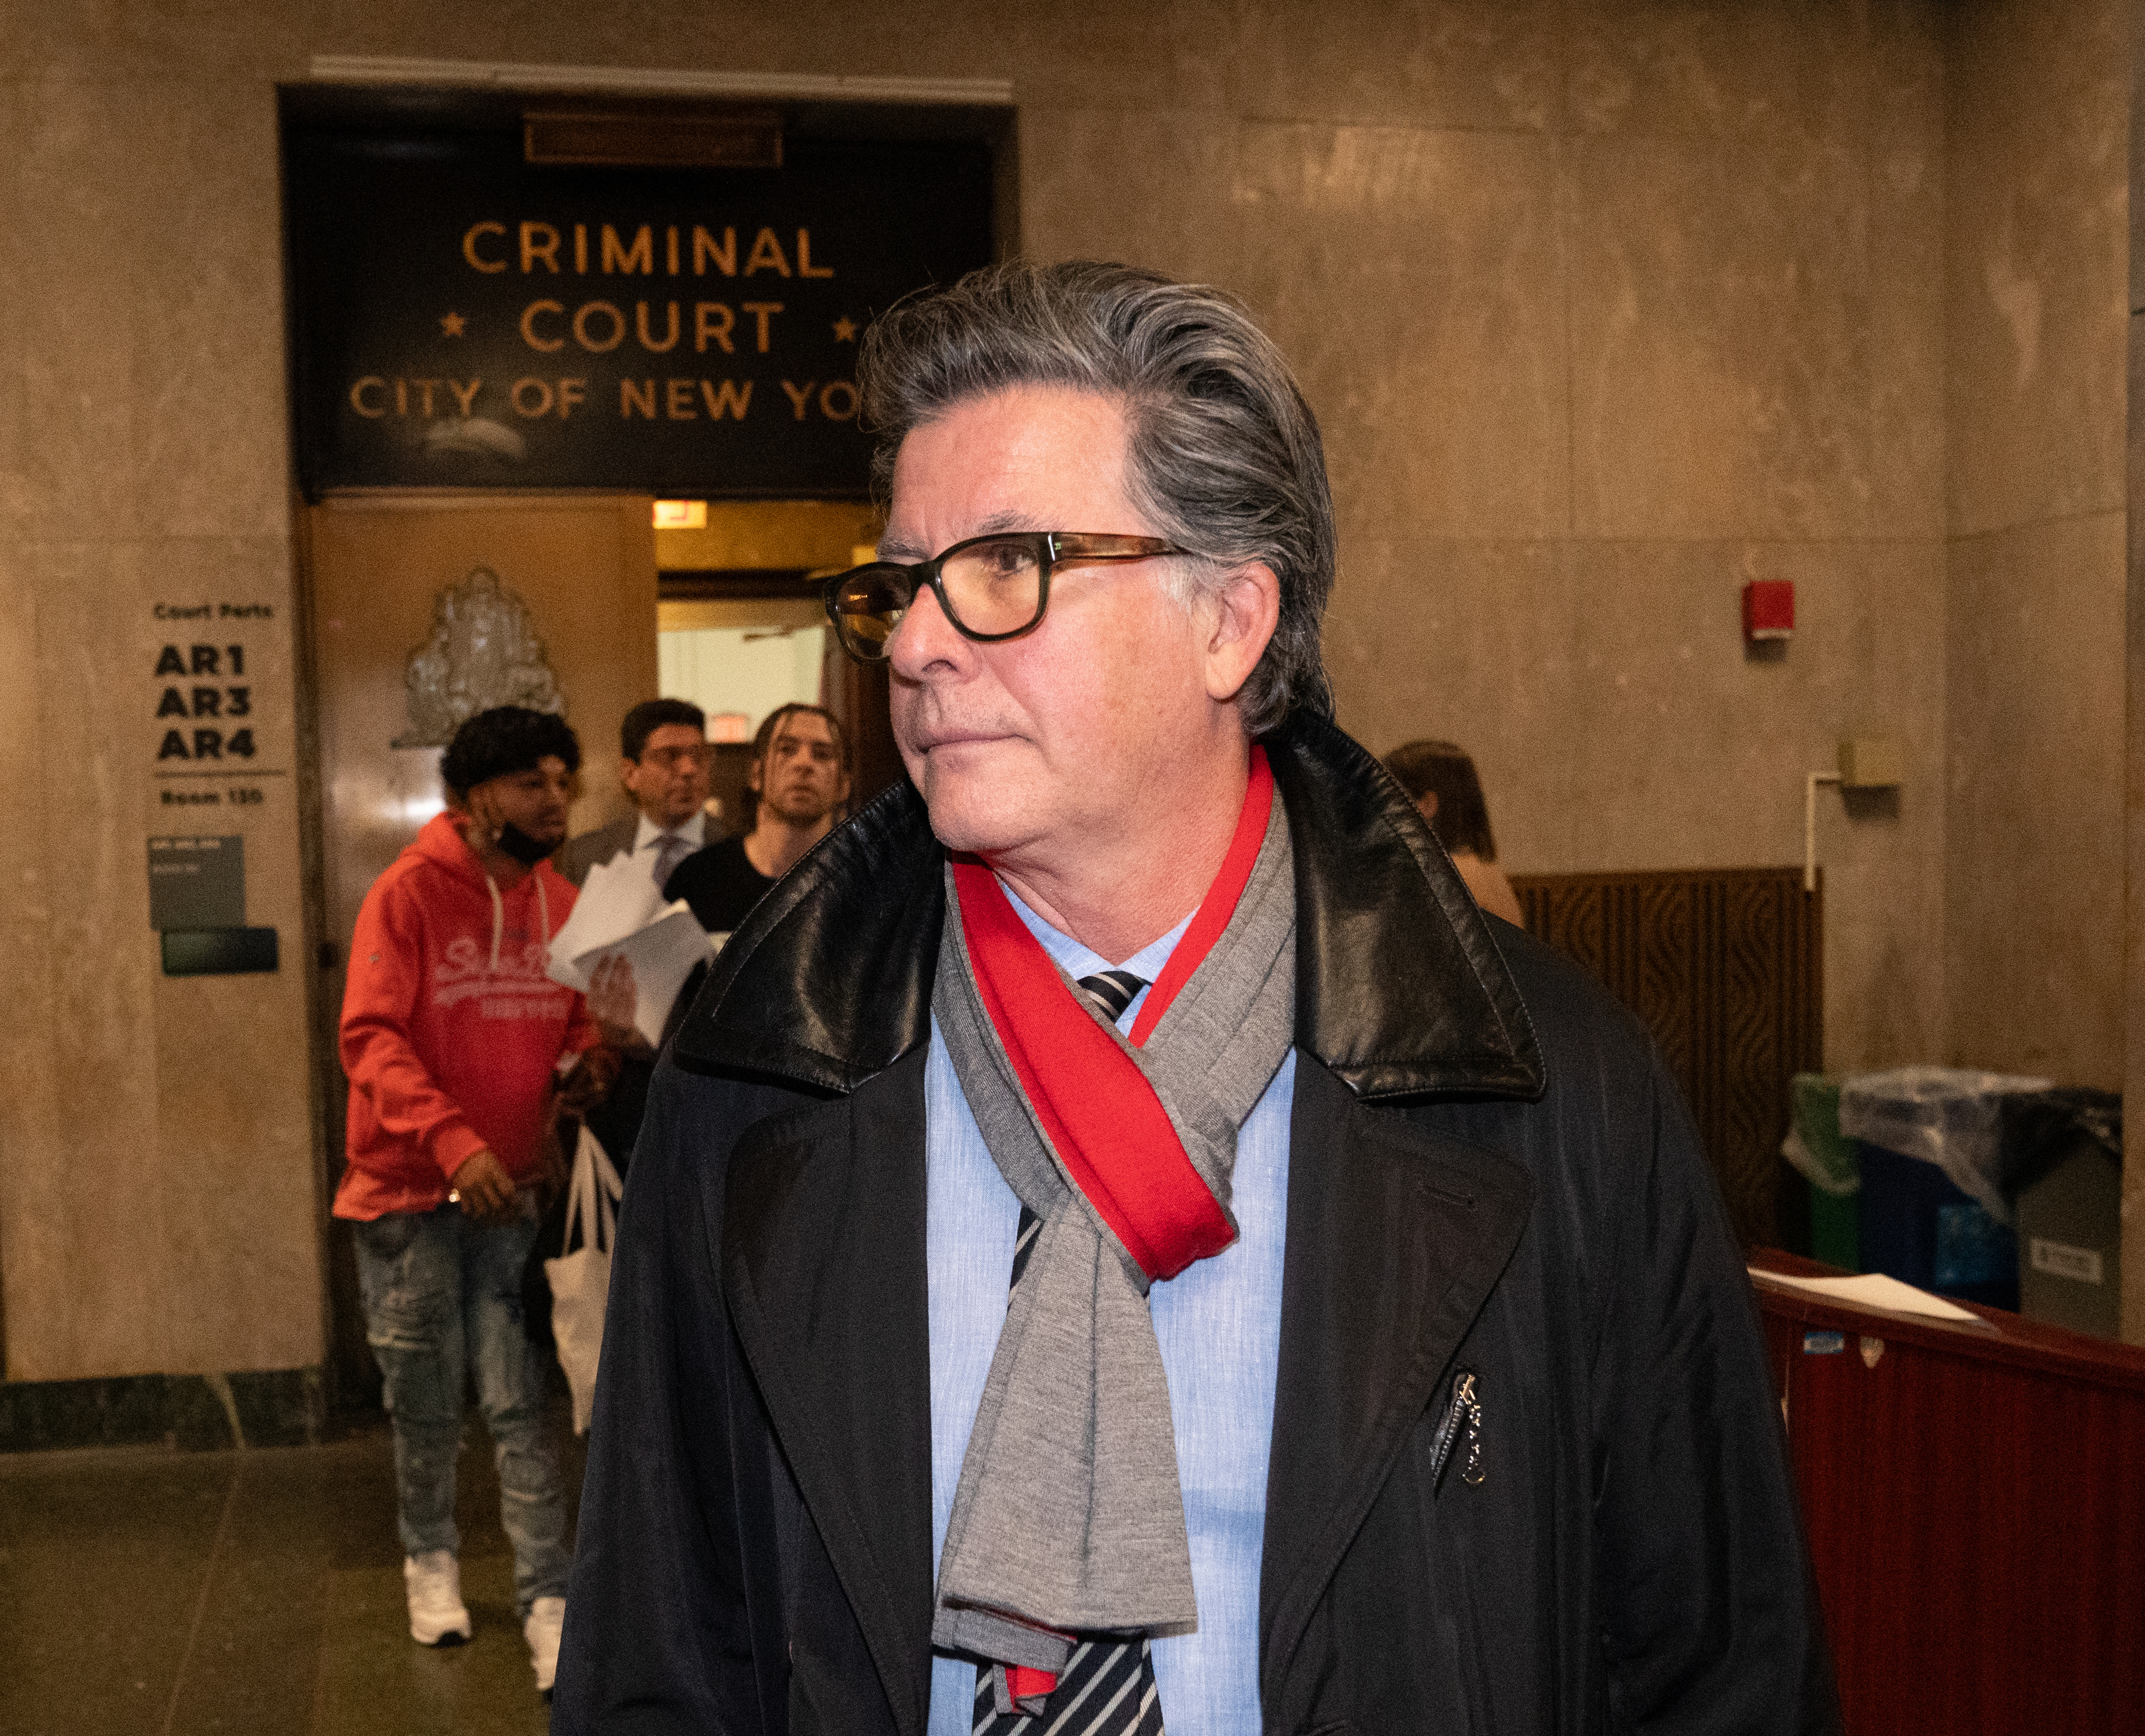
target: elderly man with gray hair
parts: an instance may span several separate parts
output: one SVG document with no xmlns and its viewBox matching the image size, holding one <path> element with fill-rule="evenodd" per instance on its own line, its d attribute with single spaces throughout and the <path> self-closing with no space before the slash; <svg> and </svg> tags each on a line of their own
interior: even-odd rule
<svg viewBox="0 0 2145 1736">
<path fill-rule="evenodd" d="M 729 944 L 659 1072 L 622 1219 L 554 1725 L 559 1732 L 1157 1733 L 1829 1729 L 1838 1719 L 1759 1331 L 1740 1262 L 1676 1091 L 1637 1026 L 1578 970 L 1512 929 L 1491 930 L 1403 791 L 1333 723 L 1319 627 L 1336 570 L 1333 517 L 1317 427 L 1277 350 L 1228 297 L 1117 266 L 1008 264 L 896 307 L 868 331 L 859 371 L 889 515 L 875 562 L 829 581 L 828 610 L 849 654 L 888 668 L 894 734 L 910 774 L 800 862 Z"/>
</svg>

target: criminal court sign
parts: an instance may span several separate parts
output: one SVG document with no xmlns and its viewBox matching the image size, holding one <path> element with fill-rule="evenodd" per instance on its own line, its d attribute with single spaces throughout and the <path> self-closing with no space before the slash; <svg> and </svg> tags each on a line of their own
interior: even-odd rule
<svg viewBox="0 0 2145 1736">
<path fill-rule="evenodd" d="M 858 425 L 856 344 L 872 318 L 912 290 L 949 281 L 992 257 L 988 148 L 970 142 L 789 140 L 782 167 L 677 170 L 529 165 L 516 133 L 301 129 L 286 139 L 286 198 L 292 300 L 292 358 L 301 481 L 309 494 L 346 487 L 599 488 L 712 495 L 860 497 L 868 492 L 868 439 Z"/>
</svg>

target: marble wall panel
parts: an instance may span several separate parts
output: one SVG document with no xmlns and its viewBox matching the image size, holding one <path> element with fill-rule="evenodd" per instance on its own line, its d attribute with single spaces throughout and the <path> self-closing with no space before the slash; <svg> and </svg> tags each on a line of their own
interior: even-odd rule
<svg viewBox="0 0 2145 1736">
<path fill-rule="evenodd" d="M 1013 78 L 1020 103 L 1128 111 L 1225 108 L 1232 105 L 1233 75 L 1243 34 L 1237 0 L 1103 0 L 1069 9 L 1062 0 L 1020 0 L 998 7 L 975 0 L 948 0 L 933 13 L 948 35 L 968 40 L 981 75 Z"/>
<path fill-rule="evenodd" d="M 1206 111 L 1175 109 L 1137 113 L 1046 103 L 1021 109 L 1019 127 L 1021 251 L 1036 259 L 1102 258 L 1149 266 L 1184 279 L 1236 285 L 1245 241 L 1230 199 L 1237 151 L 1237 127 L 1230 117 Z M 1127 200 L 1127 187 L 1140 187 L 1140 197 Z"/>
<path fill-rule="evenodd" d="M 27 770 L 42 828 L 31 841 L 44 922 L 22 937 L 21 968 L 32 989 L 9 1010 L 32 1053 L 24 1064 L 50 1070 L 45 1090 L 0 1107 L 0 1143 L 52 1183 L 6 1226 L 9 1376 L 31 1379 L 157 1370 L 168 1346 L 162 1197 L 157 1172 L 153 938 L 147 930 L 147 879 L 141 821 L 145 766 L 140 714 L 112 703 L 112 592 L 132 588 L 139 560 L 102 545 L 27 543 L 18 549 L 15 572 L 36 594 L 37 740 L 53 744 Z M 52 1288 L 29 1289 L 30 1276 L 58 1277 Z"/>
<path fill-rule="evenodd" d="M 1872 490 L 1867 178 L 1862 157 L 1833 142 L 1744 144 L 1610 136 L 1573 140 L 1569 174 L 1573 521 L 1578 535 L 1604 537 L 1846 536 L 1868 533 Z"/>
<path fill-rule="evenodd" d="M 290 550 L 281 539 L 160 539 L 139 545 L 137 583 L 126 602 L 132 618 L 131 665 L 108 674 L 109 702 L 125 709 L 142 732 L 137 757 L 147 770 L 157 651 L 175 639 L 244 638 L 259 752 L 226 780 L 193 781 L 227 798 L 215 808 L 176 810 L 162 800 L 163 788 L 144 792 L 142 831 L 152 834 L 201 830 L 245 839 L 247 923 L 278 930 L 281 963 L 274 976 L 152 979 L 157 1099 L 157 1171 L 164 1241 L 137 1257 L 160 1261 L 165 1294 L 190 1296 L 188 1306 L 172 1311 L 161 1372 L 196 1373 L 293 1368 L 318 1362 L 323 1342 L 313 1108 L 309 1088 L 311 958 L 300 869 L 296 663 Z M 157 619 L 156 600 L 270 608 L 271 616 L 218 632 Z M 232 804 L 232 789 L 256 790 L 258 803 Z M 153 933 L 132 941 L 155 952 Z"/>
<path fill-rule="evenodd" d="M 1033 253 L 1134 257 L 1237 289 L 1283 342 L 1324 422 L 1342 517 L 1342 570 L 1327 636 L 1346 724 L 1380 749 L 1417 733 L 1454 734 L 1481 755 L 1505 855 L 1515 868 L 1648 867 L 1794 859 L 1801 778 L 1847 729 L 1887 729 L 1908 745 L 1910 781 L 1894 813 L 1827 810 L 1829 1043 L 1835 1065 L 1923 1058 L 1943 1050 L 1943 328 L 1961 294 L 1943 276 L 1945 187 L 1963 160 L 1984 184 L 2027 162 L 2033 221 L 2091 236 L 2104 205 L 2058 182 L 2092 156 L 2083 122 L 2056 144 L 2002 131 L 2099 87 L 2083 65 L 2113 0 L 1951 12 L 1930 0 L 1344 0 L 1311 8 L 1269 0 L 917 0 L 773 9 L 739 0 L 615 0 L 584 9 L 407 0 L 0 0 L 0 668 L 43 670 L 0 699 L 63 754 L 0 746 L 0 788 L 39 838 L 0 841 L 0 883 L 24 888 L 0 934 L 22 938 L 29 1003 L 0 1012 L 0 1251 L 12 1375 L 310 1361 L 319 1341 L 310 1170 L 285 1159 L 301 1134 L 304 1012 L 227 982 L 166 983 L 147 963 L 138 745 L 83 690 L 134 642 L 133 609 L 182 574 L 288 581 L 286 463 L 271 85 L 329 52 L 652 67 L 1012 78 L 1019 97 L 1022 237 Z M 1749 575 L 1796 579 L 1804 629 L 1782 663 L 1745 663 L 1735 631 L 1735 588 Z M 1944 155 L 1941 118 L 1955 44 L 1978 29 L 1976 102 L 2018 113 Z M 230 1269 L 237 1246 L 264 1270 L 228 1276 L 192 1324 L 163 1319 L 184 1271 Z M 274 909 L 295 909 L 297 848 L 266 821 L 256 863 Z M 1991 460 L 2069 477 L 2099 434 Z M 2049 434 L 2068 404 L 2100 416 L 2079 363 L 2034 426 Z M 212 1216 L 265 1162 L 271 1179 L 238 1220 Z M 1952 498 L 1991 499 L 1988 478 L 1960 472 L 1954 441 Z M 117 1082 L 77 1110 L 82 1074 Z M 80 1058 L 49 1039 L 80 1024 Z"/>
<path fill-rule="evenodd" d="M 248 0 L 0 0 L 0 35 L 11 64 L 68 79 L 96 82 L 137 76 L 175 77 L 188 72 L 219 78 L 287 77 L 306 49 L 314 7 L 301 0 L 261 6 Z"/>
<path fill-rule="evenodd" d="M 53 833 L 47 808 L 47 740 L 38 679 L 38 593 L 32 580 L 43 563 L 12 540 L 0 538 L 0 800 L 12 821 L 0 833 L 0 944 L 10 960 L 8 994 L 0 997 L 0 1321 L 7 1331 L 0 1373 L 21 1360 L 64 1367 L 67 1360 L 67 1313 L 39 1308 L 41 1301 L 64 1291 L 68 1273 L 69 1176 L 52 1132 L 62 1125 L 59 1059 L 54 1027 L 56 959 L 51 931 L 58 886 L 50 854 Z"/>
<path fill-rule="evenodd" d="M 2036 0 L 1993 0 L 1954 9 L 1948 39 L 1947 353 L 1949 511 L 1953 534 L 1968 535 L 2055 515 L 2118 510 L 2124 500 L 2129 68 L 2127 11 L 2114 0 L 2048 5 Z"/>
<path fill-rule="evenodd" d="M 288 538 L 288 432 L 284 346 L 274 337 L 284 329 L 276 122 L 272 94 L 253 84 L 182 88 L 163 83 L 139 89 L 123 145 L 135 167 L 129 198 L 139 236 L 125 281 L 134 303 L 132 470 L 137 480 L 135 522 L 174 536 Z"/>
<path fill-rule="evenodd" d="M 1947 900 L 1953 1057 L 1959 1064 L 2058 1076 L 2066 1082 L 2120 1088 L 2123 1053 L 2123 903 L 2125 516 L 2111 512 L 1953 541 L 1949 559 L 1948 838 Z"/>
<path fill-rule="evenodd" d="M 37 725 L 22 739 L 67 742 L 69 750 L 0 769 L 12 812 L 42 818 L 22 828 L 7 878 L 21 889 L 6 932 L 23 982 L 4 1037 L 11 1074 L 0 1142 L 11 1153 L 0 1254 L 7 1292 L 7 1375 L 25 1379 L 288 1367 L 318 1360 L 321 1337 L 311 1109 L 306 1080 L 306 972 L 293 778 L 260 778 L 260 807 L 168 809 L 153 781 L 157 651 L 173 630 L 152 616 L 156 599 L 269 600 L 281 619 L 247 630 L 262 765 L 292 769 L 287 555 L 280 544 L 159 540 L 26 545 L 22 594 L 34 594 L 35 676 L 10 691 L 33 698 Z M 276 977 L 180 982 L 162 977 L 148 910 L 144 838 L 199 830 L 246 838 L 248 920 L 280 931 L 284 964 Z"/>
<path fill-rule="evenodd" d="M 1909 544 L 1371 543 L 1348 549 L 1326 639 L 1344 724 L 1380 753 L 1415 735 L 1448 736 L 1470 749 L 1482 770 L 1502 862 L 1513 873 L 1763 865 L 1800 860 L 1804 774 L 1832 768 L 1840 736 L 1888 734 L 1902 744 L 1908 781 L 1897 801 L 1845 806 L 1829 793 L 1820 811 L 1820 858 L 1827 871 L 1827 1052 L 1832 1064 L 1855 1068 L 1929 1057 L 1942 1044 L 1943 897 L 1943 556 L 1935 538 Z M 1798 584 L 1799 629 L 1784 659 L 1750 659 L 1740 643 L 1738 589 L 1749 576 L 1789 577 Z"/>
<path fill-rule="evenodd" d="M 2126 1062 L 2123 1090 L 2131 1104 L 2145 1103 L 2145 704 L 2130 703 L 2125 722 L 2125 916 L 2124 948 Z M 2145 512 L 2128 514 L 2126 675 L 2128 694 L 2145 695 Z M 2145 306 L 2145 224 L 2131 228 L 2128 257 L 2130 303 L 2127 381 L 2129 402 L 2145 402 L 2145 321 L 2134 311 Z M 2125 1237 L 2122 1276 L 2123 1336 L 2128 1343 L 2145 1343 L 2145 1234 Z M 2133 1113 L 2126 1138 L 2123 1215 L 2127 1224 L 2145 1224 L 2145 1116 Z M 2132 416 L 2128 426 L 2126 476 L 2129 497 L 2145 500 L 2145 416 Z M 2133 78 L 2128 181 L 2134 195 L 2145 183 L 2145 120 L 2138 114 L 2142 92 Z M 2130 41 L 2133 67 L 2145 62 L 2145 7 L 2131 8 Z"/>
<path fill-rule="evenodd" d="M 8 165 L 21 219 L 8 237 L 18 285 L 12 319 L 17 329 L 15 438 L 1 460 L 9 474 L 7 496 L 18 535 L 79 538 L 107 503 L 122 514 L 132 510 L 130 496 L 112 486 L 118 467 L 112 460 L 131 451 L 135 310 L 115 261 L 127 259 L 133 236 L 127 223 L 128 165 L 100 148 L 102 91 L 85 83 L 12 81 L 6 94 L 17 118 L 18 156 Z"/>
<path fill-rule="evenodd" d="M 1545 130 L 1560 119 L 1564 78 L 1565 7 L 1545 0 L 1487 6 L 1463 0 L 1350 0 L 1313 7 L 1281 0 L 1243 0 L 1235 19 L 1237 104 L 1242 112 L 1264 120 L 1297 120 L 1357 126 Z"/>
<path fill-rule="evenodd" d="M 1867 120 L 1864 102 L 1871 19 L 1897 8 L 1834 0 L 1788 6 L 1751 4 L 1741 0 L 1607 0 L 1605 3 L 1571 7 L 1564 22 L 1570 123 L 1579 131 L 1663 136 L 1793 136 L 1842 142 L 1859 137 Z"/>
<path fill-rule="evenodd" d="M 26 318 L 30 277 L 21 247 L 0 246 L 0 523 L 13 527 L 35 510 L 37 497 L 24 471 L 24 455 L 32 435 L 22 388 L 22 328 Z M 0 77 L 0 235 L 19 237 L 29 228 L 23 206 L 20 166 L 26 153 L 28 129 L 17 83 Z"/>
<path fill-rule="evenodd" d="M 2110 1086 L 2118 1082 L 2123 1024 L 2118 948 L 2122 892 L 2120 739 L 2126 699 L 2116 647 L 2124 596 L 2129 13 L 2110 0 L 2050 7 L 1988 1 L 1947 15 L 1947 489 L 1952 537 L 1948 676 L 1950 797 L 1946 892 L 1952 1052 L 1962 1061 Z"/>
<path fill-rule="evenodd" d="M 159 530 L 181 535 L 284 534 L 288 445 L 284 405 L 279 212 L 273 91 L 265 83 L 42 80 L 18 87 L 27 146 L 16 167 L 27 221 L 20 231 L 18 331 L 24 376 L 19 441 L 8 469 L 21 478 L 19 509 L 26 532 L 67 538 Z"/>
<path fill-rule="evenodd" d="M 1580 762 L 1565 725 L 1583 650 L 1565 544 L 1556 540 L 1508 541 L 1441 538 L 1426 530 L 1413 537 L 1346 536 L 1324 640 L 1342 726 L 1381 754 L 1411 739 L 1453 739 L 1476 759 L 1501 863 L 1511 872 L 1546 871 L 1587 861 L 1587 851 L 1573 830 L 1587 811 Z"/>
<path fill-rule="evenodd" d="M 1388 534 L 1399 523 L 1435 535 L 1525 538 L 1560 533 L 1568 524 L 1563 277 L 1555 225 L 1555 143 L 1544 134 L 1247 124 L 1241 138 L 1231 206 L 1242 239 L 1235 285 L 1289 357 L 1322 426 L 1339 516 L 1347 535 Z"/>
<path fill-rule="evenodd" d="M 324 1330 L 317 1178 L 305 1035 L 309 1027 L 303 981 L 311 964 L 294 898 L 280 929 L 282 964 L 276 976 L 158 979 L 155 984 L 157 1121 L 162 1240 L 137 1256 L 154 1261 L 164 1302 L 183 1296 L 185 1306 L 170 1309 L 160 1372 L 202 1373 L 298 1368 L 321 1361 Z M 270 862 L 266 850 L 248 848 L 249 864 Z M 255 907 L 248 916 L 266 924 L 275 912 Z"/>
<path fill-rule="evenodd" d="M 1943 59 L 1937 17 L 1927 5 L 1894 4 L 1873 7 L 1868 175 L 1869 235 L 1867 356 L 1870 381 L 1868 524 L 1876 535 L 1940 535 L 1945 523 Z"/>
</svg>

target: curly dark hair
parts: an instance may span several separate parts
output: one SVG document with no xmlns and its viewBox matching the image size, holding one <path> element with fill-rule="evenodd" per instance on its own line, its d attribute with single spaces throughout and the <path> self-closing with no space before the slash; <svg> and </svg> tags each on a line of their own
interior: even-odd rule
<svg viewBox="0 0 2145 1736">
<path fill-rule="evenodd" d="M 543 758 L 555 756 L 564 762 L 569 772 L 579 770 L 582 754 L 575 733 L 561 716 L 517 706 L 501 706 L 472 715 L 458 728 L 442 758 L 440 769 L 446 788 L 457 800 L 491 778 L 538 768 Z"/>
</svg>

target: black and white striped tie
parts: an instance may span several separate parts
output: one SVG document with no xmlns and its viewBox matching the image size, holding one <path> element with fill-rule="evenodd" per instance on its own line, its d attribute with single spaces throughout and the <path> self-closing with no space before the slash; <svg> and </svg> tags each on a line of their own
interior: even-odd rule
<svg viewBox="0 0 2145 1736">
<path fill-rule="evenodd" d="M 1087 1639 L 1077 1644 L 1043 1711 L 1034 1716 L 998 1711 L 993 1669 L 979 1664 L 973 1729 L 975 1736 L 1165 1736 L 1148 1639 Z M 1109 971 L 1079 979 L 1077 986 L 1114 1024 L 1147 981 L 1126 971 Z M 1018 1222 L 1009 1290 L 1018 1287 L 1041 1228 L 1041 1218 L 1023 1205 Z"/>
<path fill-rule="evenodd" d="M 1077 988 L 1114 1024 L 1136 995 L 1146 986 L 1146 980 L 1127 970 L 1109 970 L 1077 979 Z"/>
</svg>

